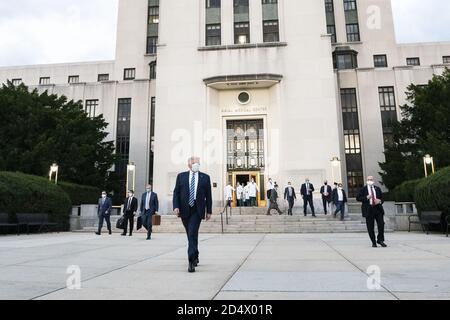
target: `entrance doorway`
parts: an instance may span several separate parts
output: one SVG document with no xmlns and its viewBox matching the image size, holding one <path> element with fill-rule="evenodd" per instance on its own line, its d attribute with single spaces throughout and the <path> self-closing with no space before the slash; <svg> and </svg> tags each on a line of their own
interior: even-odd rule
<svg viewBox="0 0 450 320">
<path fill-rule="evenodd" d="M 258 187 L 259 192 L 257 194 L 257 207 L 266 207 L 266 201 L 265 197 L 264 176 L 259 172 L 232 172 L 232 184 L 236 191 L 238 182 L 243 186 L 247 185 L 247 182 L 249 182 L 253 179 Z M 235 193 L 233 200 L 233 206 L 237 208 L 237 198 Z"/>
</svg>

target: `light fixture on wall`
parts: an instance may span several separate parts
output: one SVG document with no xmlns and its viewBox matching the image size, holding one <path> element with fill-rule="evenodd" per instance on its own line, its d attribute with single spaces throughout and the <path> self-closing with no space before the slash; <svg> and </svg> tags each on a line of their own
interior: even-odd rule
<svg viewBox="0 0 450 320">
<path fill-rule="evenodd" d="M 55 163 L 53 163 L 50 168 L 49 175 L 49 181 L 52 181 L 52 177 L 54 173 L 55 175 L 55 184 L 57 184 L 58 180 L 58 176 L 59 166 Z"/>
<path fill-rule="evenodd" d="M 132 190 L 136 191 L 135 190 L 136 178 L 136 166 L 134 162 L 130 162 L 127 166 L 127 170 L 126 189 L 126 195 L 130 189 L 129 186 L 129 178 L 131 172 L 133 178 L 132 179 L 133 183 L 132 184 Z"/>
<path fill-rule="evenodd" d="M 428 166 L 431 165 L 432 170 L 432 174 L 436 173 L 435 172 L 434 159 L 428 153 L 423 159 L 424 165 L 425 177 L 428 177 Z"/>
</svg>

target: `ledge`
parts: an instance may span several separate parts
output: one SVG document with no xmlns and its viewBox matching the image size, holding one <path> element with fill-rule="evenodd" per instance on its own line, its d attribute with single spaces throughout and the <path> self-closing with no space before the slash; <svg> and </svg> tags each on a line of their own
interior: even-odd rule
<svg viewBox="0 0 450 320">
<path fill-rule="evenodd" d="M 210 85 L 215 83 L 234 82 L 258 81 L 272 81 L 279 82 L 283 79 L 283 75 L 271 74 L 245 74 L 243 75 L 231 75 L 219 76 L 207 78 L 203 80 L 206 85 Z"/>
<path fill-rule="evenodd" d="M 211 51 L 230 50 L 246 49 L 261 48 L 284 47 L 286 47 L 288 43 L 284 42 L 266 42 L 268 43 L 247 44 L 219 45 L 221 46 L 206 46 L 200 47 L 199 46 L 198 51 Z"/>
</svg>

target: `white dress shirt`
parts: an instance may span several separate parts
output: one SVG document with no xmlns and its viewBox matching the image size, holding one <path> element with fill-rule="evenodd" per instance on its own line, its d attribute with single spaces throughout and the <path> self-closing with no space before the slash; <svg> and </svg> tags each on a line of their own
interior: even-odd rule
<svg viewBox="0 0 450 320">
<path fill-rule="evenodd" d="M 199 179 L 199 172 L 195 173 L 192 171 L 190 171 L 189 176 L 189 188 L 190 188 L 192 180 L 195 174 L 195 184 L 194 199 L 197 199 L 197 194 Z"/>
<path fill-rule="evenodd" d="M 338 201 L 344 201 L 344 195 L 343 190 L 339 189 L 337 189 L 338 197 Z"/>
<path fill-rule="evenodd" d="M 244 195 L 246 200 L 249 200 L 250 199 L 249 186 L 250 185 L 248 185 L 244 187 Z"/>
<path fill-rule="evenodd" d="M 274 185 L 273 182 L 269 181 L 268 183 L 268 187 L 267 190 L 273 190 L 274 189 Z"/>
<path fill-rule="evenodd" d="M 146 198 L 145 209 L 148 210 L 150 209 L 150 201 L 152 193 L 153 192 L 147 192 L 146 194 Z"/>
</svg>

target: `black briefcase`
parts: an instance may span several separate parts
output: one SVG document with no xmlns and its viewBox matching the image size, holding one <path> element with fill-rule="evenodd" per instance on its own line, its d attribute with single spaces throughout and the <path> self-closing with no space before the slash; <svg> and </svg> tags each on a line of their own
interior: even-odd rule
<svg viewBox="0 0 450 320">
<path fill-rule="evenodd" d="M 119 218 L 116 224 L 116 228 L 119 229 L 124 230 L 125 228 L 125 217 L 123 216 Z"/>
</svg>

